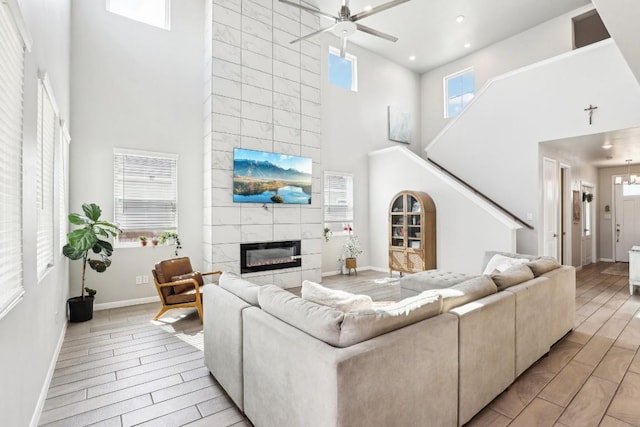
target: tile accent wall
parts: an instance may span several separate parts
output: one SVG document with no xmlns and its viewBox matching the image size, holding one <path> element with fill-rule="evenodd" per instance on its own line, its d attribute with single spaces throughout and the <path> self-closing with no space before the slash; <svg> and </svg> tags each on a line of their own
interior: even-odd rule
<svg viewBox="0 0 640 427">
<path fill-rule="evenodd" d="M 206 268 L 240 273 L 240 243 L 298 239 L 302 241 L 302 267 L 242 275 L 255 283 L 272 283 L 285 288 L 299 286 L 304 279 L 321 281 L 321 247 L 322 231 L 321 181 L 320 64 L 321 47 L 317 36 L 293 45 L 291 40 L 319 29 L 319 17 L 275 0 L 211 0 L 206 7 L 205 37 L 204 166 L 204 259 Z M 280 205 L 234 204 L 232 198 L 233 151 L 235 147 L 309 157 L 313 158 L 313 189 L 311 205 Z"/>
</svg>

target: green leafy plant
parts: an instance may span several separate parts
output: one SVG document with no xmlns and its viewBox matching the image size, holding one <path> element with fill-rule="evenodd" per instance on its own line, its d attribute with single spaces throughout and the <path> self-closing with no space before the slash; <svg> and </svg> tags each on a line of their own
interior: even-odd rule
<svg viewBox="0 0 640 427">
<path fill-rule="evenodd" d="M 90 268 L 99 273 L 104 272 L 111 265 L 111 261 L 109 257 L 113 254 L 113 249 L 112 244 L 102 238 L 116 237 L 121 230 L 116 224 L 107 221 L 99 220 L 102 212 L 98 205 L 92 203 L 82 205 L 82 209 L 84 214 L 72 213 L 68 217 L 70 223 L 82 227 L 67 233 L 67 243 L 63 248 L 63 254 L 71 260 L 82 260 L 83 264 L 82 268 L 81 295 L 83 300 L 85 296 L 85 290 L 91 296 L 95 295 L 96 291 L 85 287 L 85 279 L 86 265 L 89 264 Z M 89 250 L 100 257 L 99 259 L 93 259 L 89 258 Z"/>
<path fill-rule="evenodd" d="M 167 240 L 172 239 L 175 243 L 176 247 L 175 245 L 174 255 L 177 257 L 179 254 L 179 249 L 182 249 L 181 243 L 179 237 L 177 233 L 172 231 L 164 231 L 160 236 L 159 242 L 162 246 Z"/>
<path fill-rule="evenodd" d="M 147 237 L 145 236 L 140 236 L 139 239 L 141 242 L 145 242 L 147 241 Z"/>
</svg>

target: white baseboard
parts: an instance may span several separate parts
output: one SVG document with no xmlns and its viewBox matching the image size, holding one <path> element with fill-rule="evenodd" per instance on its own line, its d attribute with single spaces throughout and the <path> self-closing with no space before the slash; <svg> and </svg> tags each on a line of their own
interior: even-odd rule
<svg viewBox="0 0 640 427">
<path fill-rule="evenodd" d="M 118 301 L 108 303 L 94 304 L 94 311 L 98 311 L 103 310 L 115 308 L 125 307 L 135 305 L 151 303 L 156 302 L 160 302 L 159 296 L 155 296 L 153 297 L 149 297 Z"/>
<path fill-rule="evenodd" d="M 37 427 L 45 403 L 49 388 L 55 369 L 61 348 L 63 344 L 67 327 L 67 323 L 65 319 L 57 345 L 53 356 L 42 388 L 30 424 L 31 427 Z"/>
<path fill-rule="evenodd" d="M 614 259 L 604 258 L 600 258 L 599 261 L 602 262 L 615 262 L 615 260 Z"/>
</svg>

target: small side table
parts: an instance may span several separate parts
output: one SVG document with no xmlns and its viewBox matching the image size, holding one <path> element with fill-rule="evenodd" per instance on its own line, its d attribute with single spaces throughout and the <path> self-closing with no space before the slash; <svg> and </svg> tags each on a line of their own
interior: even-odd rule
<svg viewBox="0 0 640 427">
<path fill-rule="evenodd" d="M 640 246 L 633 246 L 629 252 L 629 289 L 631 296 L 634 292 L 634 286 L 640 286 Z"/>
</svg>

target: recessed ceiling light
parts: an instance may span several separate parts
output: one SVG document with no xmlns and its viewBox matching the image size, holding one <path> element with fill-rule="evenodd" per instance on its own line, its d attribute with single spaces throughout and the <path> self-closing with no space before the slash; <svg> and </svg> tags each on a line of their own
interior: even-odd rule
<svg viewBox="0 0 640 427">
<path fill-rule="evenodd" d="M 608 142 L 605 142 L 602 146 L 603 149 L 607 150 L 612 148 L 613 146 L 610 142 L 606 141 Z"/>
<path fill-rule="evenodd" d="M 409 58 L 410 61 L 414 61 L 416 58 L 416 56 L 415 55 L 411 55 Z"/>
<path fill-rule="evenodd" d="M 471 44 L 469 43 L 465 43 L 464 45 L 464 49 L 465 48 L 467 49 L 471 47 Z"/>
<path fill-rule="evenodd" d="M 371 5 L 367 5 L 362 9 L 366 12 L 368 12 L 372 10 L 372 6 Z"/>
<path fill-rule="evenodd" d="M 464 21 L 465 17 L 464 15 L 458 15 L 455 20 L 456 20 L 457 23 L 460 23 Z"/>
</svg>

